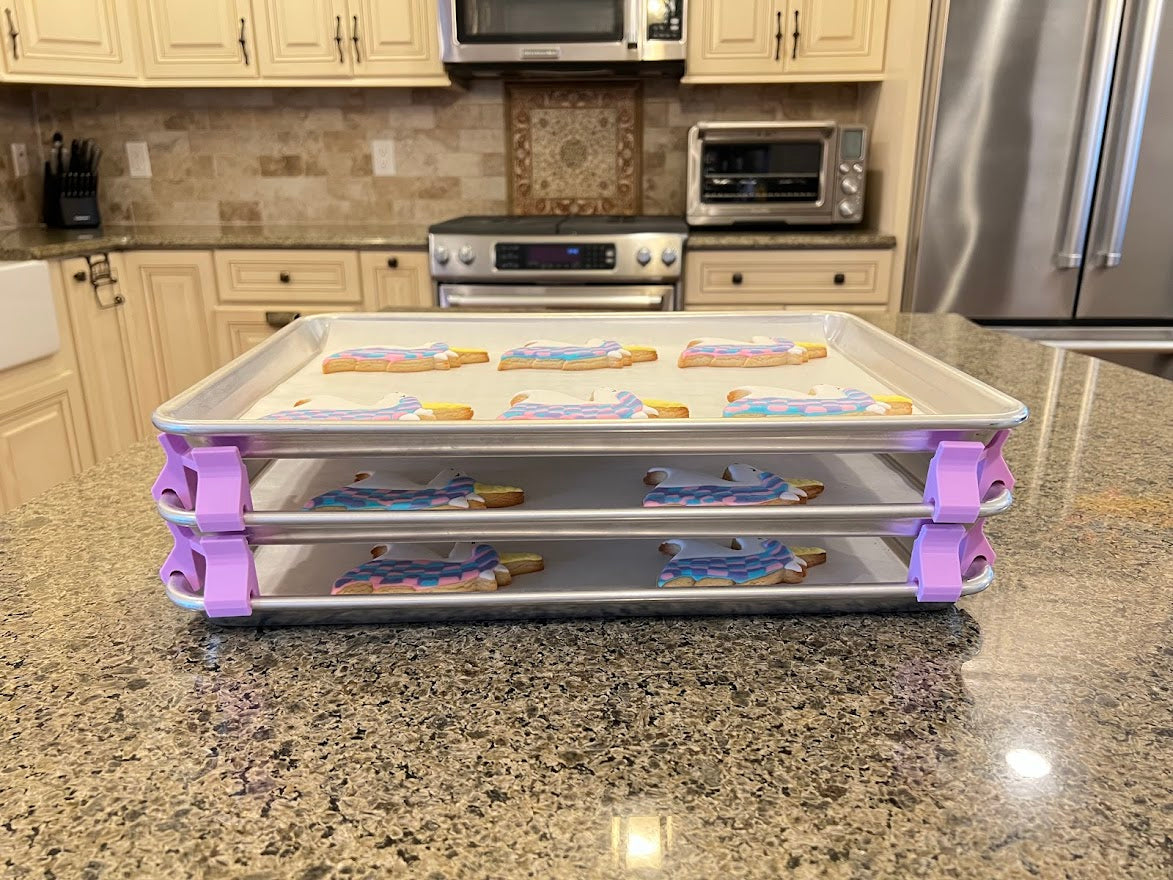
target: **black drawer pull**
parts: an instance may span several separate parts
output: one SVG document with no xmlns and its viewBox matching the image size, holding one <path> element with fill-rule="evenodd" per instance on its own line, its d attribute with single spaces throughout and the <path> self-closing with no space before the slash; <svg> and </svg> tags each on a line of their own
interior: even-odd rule
<svg viewBox="0 0 1173 880">
<path fill-rule="evenodd" d="M 291 279 L 290 273 L 286 271 L 279 272 L 279 279 L 281 283 L 290 283 Z"/>
<path fill-rule="evenodd" d="M 734 285 L 740 285 L 743 281 L 743 276 L 741 272 L 737 272 L 732 275 L 731 281 Z"/>
<path fill-rule="evenodd" d="M 73 274 L 74 280 L 78 282 L 83 282 L 87 280 L 87 273 L 83 270 L 79 270 Z"/>
<path fill-rule="evenodd" d="M 389 257 L 387 260 L 387 267 L 390 269 L 397 269 L 399 265 L 399 260 L 395 257 Z"/>
<path fill-rule="evenodd" d="M 267 311 L 265 314 L 265 321 L 272 328 L 279 329 L 286 326 L 302 316 L 299 312 L 287 311 Z"/>
<path fill-rule="evenodd" d="M 837 285 L 841 285 L 845 283 L 845 274 L 841 273 L 836 273 L 833 278 L 833 282 Z"/>
</svg>

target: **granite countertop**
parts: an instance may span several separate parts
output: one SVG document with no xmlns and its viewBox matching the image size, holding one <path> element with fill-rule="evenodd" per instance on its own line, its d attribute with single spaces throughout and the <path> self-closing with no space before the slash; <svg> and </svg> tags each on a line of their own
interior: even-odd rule
<svg viewBox="0 0 1173 880">
<path fill-rule="evenodd" d="M 110 225 L 97 230 L 60 230 L 28 227 L 0 231 L 0 260 L 48 259 L 74 257 L 101 251 L 157 249 L 271 248 L 425 249 L 427 236 L 427 226 L 355 225 L 182 226 L 152 225 Z M 695 250 L 753 248 L 793 249 L 894 248 L 895 236 L 859 231 L 801 232 L 748 232 L 692 230 L 687 247 Z"/>
<path fill-rule="evenodd" d="M 542 622 L 430 626 L 263 629 L 221 629 L 168 603 L 156 576 L 170 542 L 146 495 L 162 456 L 145 442 L 2 519 L 0 546 L 0 717 L 6 749 L 0 767 L 0 863 L 11 877 L 236 877 L 262 878 L 517 877 L 1155 878 L 1169 876 L 1173 815 L 1168 772 L 1173 763 L 1173 563 L 1173 458 L 1168 447 L 1173 383 L 975 327 L 956 317 L 893 315 L 876 323 L 1029 403 L 1033 417 L 1007 444 L 1019 483 L 1017 505 L 987 529 L 999 553 L 995 585 L 945 612 L 884 615 Z"/>
</svg>

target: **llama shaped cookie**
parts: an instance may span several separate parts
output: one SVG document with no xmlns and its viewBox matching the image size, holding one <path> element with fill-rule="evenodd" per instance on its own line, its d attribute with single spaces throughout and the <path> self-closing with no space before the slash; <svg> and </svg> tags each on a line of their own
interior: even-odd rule
<svg viewBox="0 0 1173 880">
<path fill-rule="evenodd" d="M 322 362 L 322 373 L 351 372 L 419 372 L 435 370 L 447 370 L 471 363 L 487 363 L 489 359 L 486 350 L 454 348 L 442 342 L 435 342 L 422 346 L 403 346 L 393 345 L 352 348 L 330 354 Z"/>
<path fill-rule="evenodd" d="M 668 506 L 746 506 L 803 504 L 823 491 L 824 484 L 815 480 L 786 480 L 771 473 L 746 464 L 730 464 L 719 479 L 703 473 L 668 467 L 649 468 L 644 480 L 645 485 L 657 487 L 647 494 L 643 503 L 645 507 Z"/>
<path fill-rule="evenodd" d="M 473 410 L 465 404 L 453 403 L 423 403 L 416 397 L 400 393 L 390 393 L 371 406 L 358 405 L 346 398 L 324 395 L 316 396 L 295 402 L 291 408 L 284 408 L 261 416 L 263 420 L 300 421 L 388 422 L 393 421 L 411 422 L 445 420 L 467 420 L 472 418 Z"/>
<path fill-rule="evenodd" d="M 520 505 L 524 500 L 524 492 L 521 488 L 478 483 L 472 477 L 450 469 L 443 469 L 427 484 L 420 484 L 393 472 L 358 472 L 353 482 L 345 486 L 316 496 L 304 505 L 305 509 L 323 511 L 375 510 L 409 511 L 499 508 Z"/>
<path fill-rule="evenodd" d="M 743 386 L 729 392 L 723 413 L 724 417 L 818 417 L 823 416 L 912 415 L 912 401 L 906 397 L 871 395 L 860 390 L 830 385 L 817 385 L 805 393 L 791 389 L 766 386 Z"/>
<path fill-rule="evenodd" d="M 544 564 L 540 555 L 529 553 L 499 553 L 493 546 L 485 544 L 457 543 L 445 557 L 425 546 L 410 544 L 385 544 L 374 547 L 371 552 L 372 559 L 349 570 L 335 581 L 331 592 L 335 595 L 444 592 L 477 592 L 492 591 L 510 584 L 514 576 L 543 570 Z"/>
<path fill-rule="evenodd" d="M 582 344 L 550 340 L 531 340 L 518 347 L 503 352 L 497 370 L 530 369 L 545 369 L 571 371 L 629 367 L 634 363 L 655 361 L 657 357 L 656 349 L 645 346 L 624 346 L 613 340 L 593 338 Z"/>
<path fill-rule="evenodd" d="M 691 340 L 678 358 L 678 367 L 762 367 L 803 364 L 810 360 L 827 356 L 826 344 L 809 342 L 796 342 L 779 337 L 754 336 L 747 340 L 743 340 L 715 337 L 703 337 Z"/>
<path fill-rule="evenodd" d="M 688 418 L 688 407 L 678 402 L 641 399 L 631 392 L 601 387 L 595 389 L 587 399 L 581 398 L 559 392 L 540 390 L 523 391 L 513 397 L 509 408 L 498 418 L 509 420 L 616 420 L 625 419 L 642 420 L 654 418 Z"/>
<path fill-rule="evenodd" d="M 658 582 L 659 587 L 771 585 L 781 583 L 797 584 L 804 580 L 808 566 L 821 564 L 826 561 L 826 552 L 820 548 L 789 548 L 777 540 L 746 537 L 734 539 L 729 545 L 701 539 L 672 539 L 661 544 L 660 551 L 673 556 L 661 572 Z"/>
</svg>

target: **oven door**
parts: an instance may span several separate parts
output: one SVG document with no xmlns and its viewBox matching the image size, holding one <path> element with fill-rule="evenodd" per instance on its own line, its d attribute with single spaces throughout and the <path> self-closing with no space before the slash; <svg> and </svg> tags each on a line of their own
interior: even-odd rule
<svg viewBox="0 0 1173 880">
<path fill-rule="evenodd" d="M 669 285 L 532 285 L 497 285 L 441 284 L 438 288 L 438 305 L 442 308 L 523 311 L 668 311 L 677 308 L 675 286 Z"/>
<path fill-rule="evenodd" d="M 494 0 L 439 0 L 439 15 L 444 61 L 450 63 L 589 62 L 636 61 L 640 59 L 641 7 L 639 0 Z"/>
<path fill-rule="evenodd" d="M 693 225 L 771 222 L 802 224 L 832 223 L 833 205 L 828 190 L 834 178 L 832 165 L 836 151 L 836 127 L 834 123 L 700 123 L 689 132 L 687 220 Z"/>
</svg>

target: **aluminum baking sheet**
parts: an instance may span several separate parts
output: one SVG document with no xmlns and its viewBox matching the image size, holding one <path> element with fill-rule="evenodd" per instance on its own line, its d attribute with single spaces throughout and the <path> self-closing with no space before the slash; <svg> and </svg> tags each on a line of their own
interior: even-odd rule
<svg viewBox="0 0 1173 880">
<path fill-rule="evenodd" d="M 366 558 L 370 544 L 326 544 L 259 547 L 254 550 L 261 595 L 252 602 L 252 616 L 214 620 L 227 625 L 409 622 L 593 616 L 644 616 L 765 613 L 857 612 L 948 607 L 948 603 L 917 603 L 915 587 L 907 583 L 910 540 L 837 536 L 808 542 L 828 550 L 828 562 L 810 568 L 803 584 L 747 587 L 699 587 L 668 589 L 652 587 L 667 558 L 658 552 L 656 541 L 612 541 L 604 552 L 590 542 L 564 541 L 495 544 L 501 551 L 528 550 L 543 554 L 546 570 L 518 577 L 507 589 L 481 593 L 390 594 L 381 596 L 329 595 L 330 584 L 349 568 Z M 173 575 L 167 583 L 167 595 L 181 607 L 203 612 L 203 598 L 191 592 L 183 577 Z M 978 593 L 993 583 L 993 568 L 983 563 L 966 574 L 961 595 Z"/>
<path fill-rule="evenodd" d="M 853 316 L 835 312 L 620 314 L 429 314 L 320 315 L 302 318 L 157 410 L 154 423 L 164 431 L 189 436 L 195 443 L 236 444 L 245 455 L 283 457 L 360 454 L 376 452 L 477 454 L 491 449 L 496 454 L 621 454 L 637 450 L 713 453 L 735 450 L 774 451 L 897 451 L 935 448 L 944 431 L 980 433 L 1021 424 L 1028 414 L 1023 404 Z M 721 419 L 728 390 L 748 384 L 804 389 L 823 383 L 859 388 L 875 395 L 900 394 L 913 400 L 913 415 L 768 419 Z M 498 421 L 515 393 L 532 389 L 557 391 L 584 397 L 600 385 L 623 389 L 641 396 L 686 403 L 693 417 L 684 420 L 606 421 Z M 471 404 L 476 418 L 466 422 L 361 423 L 263 421 L 259 416 L 325 395 L 369 406 L 391 392 L 407 393 L 425 400 Z M 612 338 L 624 344 L 655 346 L 660 359 L 626 368 L 570 372 L 547 370 L 496 370 L 501 352 L 535 337 L 581 341 L 591 337 Z M 675 359 L 690 339 L 706 336 L 749 338 L 757 334 L 826 343 L 829 356 L 800 365 L 757 368 L 678 368 Z M 432 341 L 487 350 L 492 362 L 443 371 L 412 373 L 321 373 L 321 358 L 345 348 L 391 344 L 422 345 Z"/>
<path fill-rule="evenodd" d="M 440 536 L 454 540 L 522 539 L 544 537 L 574 538 L 659 537 L 668 534 L 690 537 L 782 531 L 790 536 L 814 534 L 912 536 L 932 517 L 932 507 L 922 500 L 927 454 L 918 477 L 888 455 L 860 454 L 836 455 L 778 454 L 753 456 L 748 463 L 788 479 L 817 479 L 825 484 L 823 494 L 803 505 L 728 507 L 642 507 L 643 498 L 651 488 L 641 482 L 649 466 L 681 468 L 719 476 L 727 462 L 696 456 L 544 458 L 374 458 L 276 459 L 251 484 L 254 511 L 243 515 L 247 536 L 256 544 L 362 540 L 430 540 Z M 527 501 L 518 507 L 484 510 L 366 511 L 335 512 L 302 510 L 304 503 L 315 496 L 348 484 L 358 472 L 395 472 L 423 484 L 446 466 L 472 476 L 479 482 L 523 487 Z M 195 517 L 172 498 L 159 501 L 159 510 L 166 520 L 196 529 Z M 1013 498 L 1004 489 L 983 502 L 978 516 L 989 517 L 1008 509 Z"/>
</svg>

